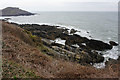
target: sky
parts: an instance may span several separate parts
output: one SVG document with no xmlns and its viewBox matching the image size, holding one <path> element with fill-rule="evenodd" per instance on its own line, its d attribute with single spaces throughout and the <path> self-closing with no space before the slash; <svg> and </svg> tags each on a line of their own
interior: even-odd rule
<svg viewBox="0 0 120 80">
<path fill-rule="evenodd" d="M 117 11 L 118 9 L 118 4 L 119 0 L 0 0 L 0 9 L 2 9 L 6 7 L 20 7 L 18 8 L 26 10 L 31 11 Z"/>
</svg>

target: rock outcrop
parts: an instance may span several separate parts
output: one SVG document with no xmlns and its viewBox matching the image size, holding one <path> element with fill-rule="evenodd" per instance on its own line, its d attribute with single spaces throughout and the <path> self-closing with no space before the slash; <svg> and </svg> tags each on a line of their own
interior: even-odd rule
<svg viewBox="0 0 120 80">
<path fill-rule="evenodd" d="M 109 41 L 110 45 L 114 46 L 118 46 L 118 43 L 117 43 L 113 41 Z"/>
<path fill-rule="evenodd" d="M 2 14 L 1 16 L 27 16 L 34 15 L 34 14 L 24 10 L 20 9 L 16 7 L 8 7 L 6 8 L 1 10 Z"/>
<path fill-rule="evenodd" d="M 67 59 L 70 60 L 77 62 L 81 64 L 82 63 L 88 63 L 86 64 L 95 63 L 99 63 L 104 61 L 104 57 L 101 55 L 97 53 L 97 51 L 101 51 L 108 50 L 112 49 L 112 46 L 102 41 L 98 40 L 89 39 L 86 37 L 81 37 L 80 35 L 74 34 L 73 33 L 77 30 L 72 30 L 72 34 L 74 35 L 70 35 L 63 32 L 67 32 L 68 29 L 64 28 L 60 28 L 59 26 L 41 25 L 35 24 L 21 24 L 23 25 L 18 25 L 22 28 L 26 30 L 31 32 L 34 35 L 38 36 L 42 38 L 45 38 L 41 40 L 44 42 L 42 43 L 51 48 L 54 46 L 54 48 L 53 49 L 59 53 L 61 55 L 66 56 Z M 50 40 L 54 40 L 53 41 L 57 38 L 61 38 L 62 40 L 66 40 L 64 45 L 57 43 L 54 42 L 50 42 Z M 74 45 L 78 45 L 78 47 L 72 46 Z M 71 52 L 75 54 L 75 55 L 72 55 Z M 78 57 L 79 55 L 79 59 L 77 56 L 76 58 L 76 53 Z M 82 54 L 83 53 L 85 54 Z M 71 55 L 68 55 L 69 54 Z"/>
<path fill-rule="evenodd" d="M 65 44 L 71 46 L 75 44 L 77 44 L 81 47 L 85 48 L 89 49 L 88 48 L 92 50 L 96 50 L 101 51 L 106 50 L 110 49 L 108 50 L 112 49 L 112 46 L 102 41 L 98 40 L 89 39 L 86 37 L 82 37 L 79 35 L 76 34 L 70 35 L 63 32 L 67 32 L 68 29 L 58 28 L 58 26 L 43 25 L 33 24 L 25 24 L 21 25 L 18 25 L 22 27 L 21 28 L 25 29 L 32 32 L 33 35 L 36 35 L 40 37 L 52 40 L 55 40 L 56 38 L 60 38 L 64 40 L 66 40 Z M 72 34 L 73 33 L 77 30 L 72 30 Z M 85 45 L 82 44 L 84 43 Z"/>
</svg>

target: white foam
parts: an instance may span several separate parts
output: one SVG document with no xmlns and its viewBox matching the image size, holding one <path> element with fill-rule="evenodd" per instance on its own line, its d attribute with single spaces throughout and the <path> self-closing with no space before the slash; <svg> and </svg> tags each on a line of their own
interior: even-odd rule
<svg viewBox="0 0 120 80">
<path fill-rule="evenodd" d="M 103 57 L 107 58 L 105 57 L 109 57 L 109 58 L 117 60 L 119 55 L 118 51 L 118 47 L 115 47 L 115 46 L 110 50 L 106 51 L 103 56 Z"/>
<path fill-rule="evenodd" d="M 65 45 L 66 40 L 62 40 L 61 38 L 58 38 L 54 40 L 54 42 L 60 44 Z"/>
<path fill-rule="evenodd" d="M 86 46 L 86 43 L 82 43 L 82 45 Z"/>
<path fill-rule="evenodd" d="M 76 44 L 73 44 L 75 45 L 71 45 L 78 48 L 80 46 Z"/>
<path fill-rule="evenodd" d="M 104 62 L 102 63 L 95 63 L 93 66 L 97 68 L 105 68 L 105 63 Z"/>
</svg>

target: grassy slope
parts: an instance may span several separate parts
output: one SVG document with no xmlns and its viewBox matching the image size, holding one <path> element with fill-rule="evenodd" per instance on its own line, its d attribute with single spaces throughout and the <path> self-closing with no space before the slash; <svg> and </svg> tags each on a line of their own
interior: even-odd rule
<svg viewBox="0 0 120 80">
<path fill-rule="evenodd" d="M 13 78 L 17 77 L 21 78 L 25 77 L 24 78 L 32 77 L 36 77 L 37 79 L 37 77 L 34 72 L 34 71 L 31 70 L 23 67 L 23 66 L 11 60 L 6 60 L 8 59 L 3 58 L 3 66 L 2 64 L 3 68 L 3 72 L 2 76 L 5 77 L 9 78 Z"/>
<path fill-rule="evenodd" d="M 117 69 L 118 65 L 111 66 L 115 67 L 113 69 L 110 65 L 108 68 L 102 69 L 96 69 L 91 66 L 83 66 L 79 64 L 55 59 L 49 56 L 44 53 L 43 53 L 41 49 L 44 49 L 43 46 L 39 46 L 40 48 L 40 49 L 36 47 L 36 44 L 35 39 L 33 42 L 33 36 L 31 39 L 31 36 L 22 29 L 17 26 L 5 22 L 4 21 L 2 25 L 3 29 L 2 28 L 3 32 L 3 69 L 3 77 L 23 77 L 21 78 L 30 77 L 37 77 L 35 76 L 42 78 L 79 78 L 102 78 L 100 77 L 107 78 L 111 78 L 116 77 L 118 76 L 118 72 Z M 49 49 L 44 48 L 47 50 Z"/>
</svg>

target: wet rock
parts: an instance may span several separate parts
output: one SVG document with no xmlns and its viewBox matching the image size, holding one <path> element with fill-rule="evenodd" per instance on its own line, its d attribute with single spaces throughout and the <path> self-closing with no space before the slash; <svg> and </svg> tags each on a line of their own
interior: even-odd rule
<svg viewBox="0 0 120 80">
<path fill-rule="evenodd" d="M 108 44 L 98 40 L 94 40 L 93 39 L 89 40 L 87 43 L 86 41 L 86 46 L 94 50 L 102 51 L 105 50 L 112 49 L 112 46 Z"/>
<path fill-rule="evenodd" d="M 11 18 L 4 18 L 4 20 L 9 21 L 7 20 L 11 20 Z"/>
<path fill-rule="evenodd" d="M 73 29 L 71 29 L 70 34 L 73 34 L 77 32 L 77 30 Z"/>
<path fill-rule="evenodd" d="M 90 49 L 97 50 L 101 51 L 109 49 L 112 49 L 112 46 L 108 44 L 98 40 L 91 40 L 93 39 L 89 40 L 89 39 L 85 37 L 81 37 L 81 36 L 76 34 L 70 35 L 68 35 L 67 29 L 63 28 L 62 29 L 60 28 L 55 27 L 57 26 L 44 25 L 40 25 L 34 24 L 30 25 L 28 24 L 24 24 L 26 25 L 21 25 L 23 28 L 28 30 L 34 33 L 32 34 L 35 35 L 36 35 L 40 37 L 52 40 L 55 40 L 56 38 L 60 38 L 64 40 L 66 40 L 65 44 L 71 46 L 75 44 L 77 44 L 83 49 Z M 71 29 L 72 34 L 73 32 L 77 32 L 75 31 L 77 30 Z M 86 46 L 82 45 L 83 42 L 84 44 L 85 42 Z M 113 45 L 113 42 L 110 43 Z M 114 45 L 116 45 L 115 42 Z M 65 32 L 67 33 L 62 33 Z"/>
<path fill-rule="evenodd" d="M 64 49 L 71 51 L 72 48 L 70 46 L 66 45 L 65 45 Z"/>
<path fill-rule="evenodd" d="M 92 52 L 90 52 L 89 55 L 94 59 L 93 62 L 94 63 L 99 63 L 104 61 L 104 57 L 103 56 L 98 54 L 98 52 L 94 51 Z"/>
<path fill-rule="evenodd" d="M 72 45 L 82 43 L 84 43 L 88 41 L 88 39 L 84 37 L 82 37 L 76 34 L 72 34 L 74 35 L 70 35 L 68 39 L 66 40 L 65 44 L 68 45 Z"/>
<path fill-rule="evenodd" d="M 109 41 L 110 45 L 115 46 L 116 46 L 118 45 L 119 44 L 113 41 Z"/>
<path fill-rule="evenodd" d="M 69 34 L 68 29 L 65 29 L 63 33 L 67 34 L 68 36 Z"/>
<path fill-rule="evenodd" d="M 69 35 L 65 34 L 66 33 L 61 33 L 59 36 L 61 39 L 66 40 L 69 38 Z"/>
<path fill-rule="evenodd" d="M 84 51 L 81 51 L 81 54 L 76 54 L 74 58 L 74 60 L 80 63 L 89 63 L 87 64 L 94 63 L 99 63 L 104 61 L 104 57 L 103 57 L 100 55 L 96 53 L 88 53 Z"/>
</svg>

